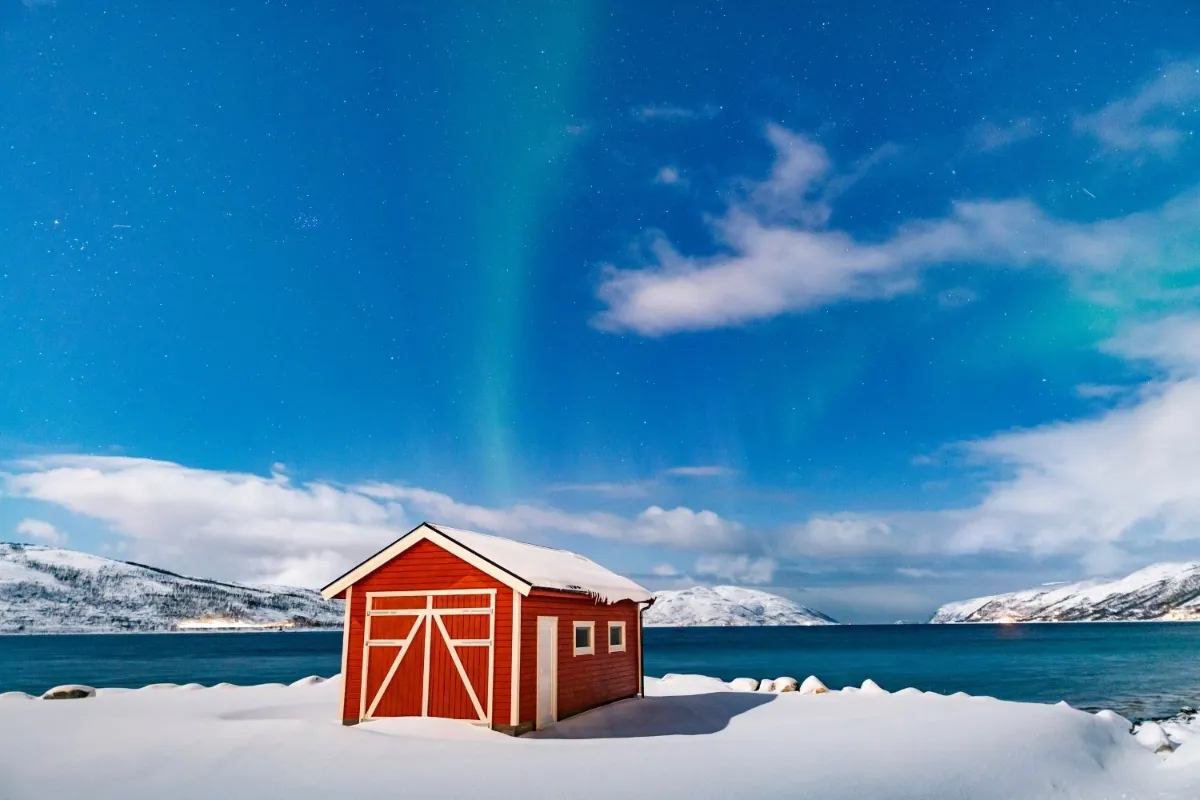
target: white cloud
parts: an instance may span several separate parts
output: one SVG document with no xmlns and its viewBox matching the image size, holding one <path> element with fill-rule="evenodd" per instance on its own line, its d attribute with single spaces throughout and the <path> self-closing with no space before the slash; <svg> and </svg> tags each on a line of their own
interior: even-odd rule
<svg viewBox="0 0 1200 800">
<path fill-rule="evenodd" d="M 1032 117 L 1022 117 L 1003 124 L 986 119 L 972 129 L 968 139 L 969 148 L 983 152 L 992 152 L 1036 136 L 1040 131 L 1040 126 Z"/>
<path fill-rule="evenodd" d="M 771 581 L 778 566 L 774 559 L 765 557 L 751 558 L 745 555 L 729 556 L 703 556 L 695 561 L 694 568 L 696 574 L 702 577 L 743 584 L 766 584 Z"/>
<path fill-rule="evenodd" d="M 1174 62 L 1165 66 L 1155 78 L 1139 87 L 1133 94 L 1119 99 L 1090 114 L 1078 117 L 1075 122 L 1076 132 L 1093 136 L 1107 149 L 1131 153 L 1149 152 L 1162 156 L 1171 155 L 1187 137 L 1194 135 L 1197 115 L 1200 111 L 1200 60 Z"/>
<path fill-rule="evenodd" d="M 1200 258 L 1200 191 L 1192 190 L 1151 211 L 1086 223 L 1053 218 L 1028 199 L 958 201 L 943 218 L 908 221 L 880 240 L 867 240 L 826 225 L 833 196 L 830 160 L 818 144 L 777 126 L 768 126 L 767 135 L 777 149 L 773 171 L 710 223 L 719 252 L 705 256 L 683 255 L 662 235 L 651 235 L 644 257 L 645 267 L 634 269 L 605 268 L 597 294 L 607 308 L 593 320 L 603 330 L 630 330 L 648 336 L 735 326 L 844 301 L 885 298 L 917 289 L 922 270 L 940 264 L 965 263 L 1021 268 L 1038 265 L 1059 269 L 1077 279 L 1085 291 L 1113 284 L 1133 288 L 1142 276 L 1194 266 Z"/>
<path fill-rule="evenodd" d="M 653 567 L 652 572 L 654 576 L 666 578 L 673 577 L 679 577 L 680 575 L 679 571 L 671 564 L 660 564 Z"/>
<path fill-rule="evenodd" d="M 681 183 L 682 179 L 679 171 L 676 167 L 670 166 L 663 166 L 657 172 L 654 179 L 654 183 L 664 185 L 676 185 Z"/>
<path fill-rule="evenodd" d="M 61 532 L 52 524 L 41 520 L 33 519 L 23 519 L 16 527 L 16 533 L 42 543 L 55 546 L 61 546 L 66 544 L 68 538 L 66 534 Z"/>
<path fill-rule="evenodd" d="M 512 537 L 566 533 L 636 544 L 649 544 L 704 551 L 731 551 L 745 544 L 744 528 L 709 511 L 651 506 L 632 518 L 601 512 L 570 513 L 553 507 L 520 504 L 500 509 L 461 503 L 444 494 L 415 487 L 377 483 L 346 488 L 319 482 L 297 485 L 277 470 L 268 476 L 196 469 L 169 462 L 135 458 L 70 455 L 17 461 L 8 474 L 0 474 L 6 494 L 41 501 L 102 521 L 130 542 L 130 552 L 149 563 L 199 575 L 231 579 L 318 586 L 425 518 Z"/>
<path fill-rule="evenodd" d="M 1142 386 L 1132 400 L 1089 419 L 1045 425 L 1027 430 L 1008 432 L 960 446 L 972 462 L 999 472 L 978 504 L 965 508 L 931 512 L 819 515 L 787 530 L 783 546 L 790 555 L 816 557 L 967 556 L 991 551 L 1036 557 L 1077 556 L 1087 573 L 1103 574 L 1154 557 L 1154 551 L 1174 543 L 1200 541 L 1200 387 L 1200 316 L 1181 316 L 1136 327 L 1106 343 L 1106 349 L 1130 359 L 1151 359 L 1166 372 L 1162 378 Z"/>
</svg>

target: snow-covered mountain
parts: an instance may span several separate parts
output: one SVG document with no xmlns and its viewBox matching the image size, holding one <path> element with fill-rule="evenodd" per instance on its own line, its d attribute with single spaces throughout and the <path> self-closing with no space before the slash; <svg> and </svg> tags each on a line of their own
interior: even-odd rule
<svg viewBox="0 0 1200 800">
<path fill-rule="evenodd" d="M 304 628 L 339 627 L 342 622 L 342 603 L 324 601 L 317 592 L 300 588 L 244 585 L 182 576 L 163 570 L 63 549 L 36 545 L 0 543 L 0 633 L 151 631 L 265 627 L 270 626 Z"/>
<path fill-rule="evenodd" d="M 1006 594 L 976 598 L 944 605 L 933 616 L 931 623 L 1049 621 L 1200 620 L 1200 563 L 1163 563 L 1147 567 L 1118 580 L 1059 584 Z"/>
<path fill-rule="evenodd" d="M 835 620 L 819 612 L 801 606 L 783 597 L 766 592 L 733 586 L 715 586 L 656 592 L 654 604 L 644 613 L 644 624 L 648 627 L 823 625 L 837 624 Z"/>
</svg>

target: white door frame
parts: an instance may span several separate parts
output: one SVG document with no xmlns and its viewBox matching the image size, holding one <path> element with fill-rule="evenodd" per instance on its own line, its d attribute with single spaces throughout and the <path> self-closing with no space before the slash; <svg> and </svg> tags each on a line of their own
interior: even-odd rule
<svg viewBox="0 0 1200 800">
<path fill-rule="evenodd" d="M 422 716 L 428 716 L 431 648 L 435 629 L 444 643 L 476 713 L 475 724 L 490 725 L 493 712 L 495 614 L 497 589 L 483 589 L 367 592 L 365 598 L 365 617 L 360 695 L 360 721 L 374 720 L 374 713 L 419 631 L 424 635 L 424 662 L 422 672 Z M 457 653 L 457 647 L 488 647 L 487 708 L 481 703 Z M 487 639 L 451 639 L 442 617 L 459 615 L 488 615 L 489 630 Z M 372 697 L 367 696 L 368 668 L 371 649 L 382 646 L 399 648 L 387 674 Z M 371 618 L 388 616 L 416 616 L 413 626 L 404 639 L 371 639 Z M 469 596 L 488 595 L 488 606 L 465 608 L 436 608 L 433 604 L 435 596 Z M 424 597 L 426 601 L 424 608 L 374 608 L 374 599 L 384 597 Z"/>
<path fill-rule="evenodd" d="M 550 707 L 549 711 L 550 721 L 548 725 L 558 721 L 557 697 L 558 691 L 558 616 L 537 616 L 537 623 L 535 677 L 536 688 L 535 697 L 535 728 L 547 727 L 542 724 L 542 702 L 543 678 L 542 663 L 544 658 L 549 659 L 549 699 Z M 543 628 L 551 633 L 548 651 L 543 636 Z"/>
</svg>

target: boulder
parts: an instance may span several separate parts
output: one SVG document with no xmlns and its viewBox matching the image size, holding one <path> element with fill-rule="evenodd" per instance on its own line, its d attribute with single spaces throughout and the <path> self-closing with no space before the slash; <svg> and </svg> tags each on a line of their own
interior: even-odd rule
<svg viewBox="0 0 1200 800">
<path fill-rule="evenodd" d="M 881 687 L 874 681 L 868 678 L 861 684 L 861 692 L 869 694 L 887 694 L 888 692 Z"/>
<path fill-rule="evenodd" d="M 5 692 L 0 692 L 0 701 L 12 700 L 33 699 L 32 696 L 24 692 L 18 691 L 9 691 Z"/>
<path fill-rule="evenodd" d="M 1173 751 L 1174 747 L 1161 725 L 1152 721 L 1147 721 L 1139 725 L 1134 737 L 1138 743 L 1155 753 L 1169 753 Z"/>
<path fill-rule="evenodd" d="M 757 688 L 757 692 L 773 692 L 775 689 L 774 681 L 770 679 L 762 679 Z"/>
<path fill-rule="evenodd" d="M 737 678 L 729 683 L 730 688 L 736 691 L 749 692 L 753 692 L 757 690 L 759 683 L 756 679 L 750 678 Z"/>
<path fill-rule="evenodd" d="M 42 699 L 52 700 L 65 699 L 80 699 L 94 697 L 97 691 L 93 687 L 82 685 L 62 685 L 51 688 L 42 695 Z"/>
<path fill-rule="evenodd" d="M 828 693 L 828 688 L 815 676 L 810 675 L 803 681 L 798 690 L 799 694 L 821 694 Z"/>
<path fill-rule="evenodd" d="M 775 692 L 780 693 L 795 692 L 799 689 L 796 679 L 789 677 L 780 677 L 774 680 L 774 688 Z"/>
</svg>

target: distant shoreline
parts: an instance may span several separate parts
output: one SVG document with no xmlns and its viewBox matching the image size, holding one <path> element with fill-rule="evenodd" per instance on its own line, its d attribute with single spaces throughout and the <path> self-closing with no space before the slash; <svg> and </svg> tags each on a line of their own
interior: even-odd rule
<svg viewBox="0 0 1200 800">
<path fill-rule="evenodd" d="M 1138 624 L 1200 625 L 1200 620 L 1180 620 L 1151 619 L 1147 620 L 1032 620 L 1016 622 L 979 621 L 959 622 L 868 623 L 864 624 L 845 623 L 814 625 L 738 625 L 646 626 L 646 630 L 787 629 L 818 629 L 823 630 L 853 628 L 942 627 L 977 627 L 981 626 L 1014 627 L 1025 625 L 1089 625 Z M 62 630 L 0 631 L 0 637 L 65 636 L 122 635 L 189 635 L 234 634 L 340 633 L 344 628 L 338 627 L 301 627 L 253 628 L 130 630 Z"/>
</svg>

